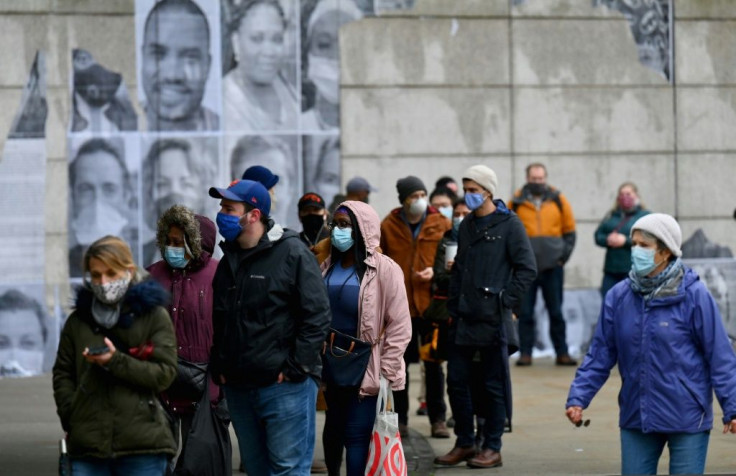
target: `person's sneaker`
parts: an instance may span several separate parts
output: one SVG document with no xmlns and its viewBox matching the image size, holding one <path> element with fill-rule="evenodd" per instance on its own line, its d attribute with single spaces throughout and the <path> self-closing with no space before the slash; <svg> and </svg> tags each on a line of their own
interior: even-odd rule
<svg viewBox="0 0 736 476">
<path fill-rule="evenodd" d="M 403 423 L 399 423 L 399 431 L 401 438 L 408 438 L 409 436 L 409 432 L 408 425 Z"/>
<path fill-rule="evenodd" d="M 570 357 L 569 355 L 565 354 L 563 355 L 557 356 L 555 363 L 556 365 L 561 366 L 577 366 L 578 362 Z"/>
<path fill-rule="evenodd" d="M 516 366 L 531 366 L 532 364 L 532 355 L 522 354 L 518 359 L 516 363 Z"/>
<path fill-rule="evenodd" d="M 421 402 L 419 407 L 416 411 L 416 415 L 421 416 L 426 416 L 428 412 L 426 402 Z"/>
<path fill-rule="evenodd" d="M 439 438 L 441 439 L 450 438 L 450 433 L 444 421 L 439 421 L 432 424 L 431 431 L 431 438 Z"/>
</svg>

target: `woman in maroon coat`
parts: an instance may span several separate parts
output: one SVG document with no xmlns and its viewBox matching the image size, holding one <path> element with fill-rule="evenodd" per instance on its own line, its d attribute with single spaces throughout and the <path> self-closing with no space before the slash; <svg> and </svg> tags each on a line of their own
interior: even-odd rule
<svg viewBox="0 0 736 476">
<path fill-rule="evenodd" d="M 201 396 L 192 395 L 190 387 L 186 385 L 186 374 L 182 365 L 183 361 L 202 364 L 203 369 L 209 361 L 210 350 L 212 343 L 212 282 L 218 261 L 212 258 L 216 237 L 216 229 L 212 220 L 200 215 L 196 215 L 189 209 L 180 205 L 174 205 L 163 213 L 158 222 L 156 239 L 161 254 L 164 258 L 147 268 L 153 278 L 172 294 L 168 310 L 175 326 L 179 364 L 179 372 L 174 384 L 162 394 L 163 400 L 180 425 L 182 438 L 182 454 L 185 450 L 187 438 L 197 403 Z M 210 381 L 210 398 L 213 403 L 218 400 L 219 388 Z"/>
</svg>

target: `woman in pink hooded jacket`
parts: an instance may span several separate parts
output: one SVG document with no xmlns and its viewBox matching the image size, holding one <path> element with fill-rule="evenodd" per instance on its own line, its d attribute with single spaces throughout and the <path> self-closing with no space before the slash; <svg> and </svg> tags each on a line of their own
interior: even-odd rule
<svg viewBox="0 0 736 476">
<path fill-rule="evenodd" d="M 347 476 L 364 474 L 376 411 L 376 405 L 380 376 L 386 377 L 393 391 L 405 388 L 405 372 L 403 355 L 411 337 L 411 324 L 408 303 L 401 268 L 392 260 L 379 252 L 380 220 L 373 208 L 363 202 L 345 201 L 336 209 L 331 226 L 331 254 L 321 265 L 330 300 L 332 315 L 331 328 L 372 344 L 371 356 L 363 379 L 358 387 L 342 387 L 326 381 L 325 394 L 327 408 L 323 439 L 326 463 L 330 475 L 339 475 L 342 458 L 342 449 L 346 449 Z"/>
</svg>

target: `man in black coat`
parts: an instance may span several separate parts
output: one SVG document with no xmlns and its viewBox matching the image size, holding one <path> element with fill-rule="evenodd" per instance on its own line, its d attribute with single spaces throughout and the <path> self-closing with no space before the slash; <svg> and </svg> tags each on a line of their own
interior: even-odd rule
<svg viewBox="0 0 736 476">
<path fill-rule="evenodd" d="M 536 276 L 536 262 L 524 228 L 516 214 L 507 209 L 502 200 L 493 200 L 498 183 L 494 171 L 481 164 L 468 168 L 463 177 L 465 201 L 472 213 L 461 222 L 458 238 L 458 251 L 451 273 L 448 308 L 451 317 L 448 351 L 448 392 L 455 422 L 456 444 L 449 453 L 435 459 L 435 464 L 451 466 L 466 460 L 469 467 L 484 468 L 501 466 L 501 439 L 506 419 L 511 417 L 511 388 L 507 356 L 518 348 L 518 340 L 513 333 L 512 310 Z M 485 392 L 483 408 L 472 408 L 469 383 L 476 378 L 483 380 Z M 482 448 L 474 448 L 473 421 L 474 413 L 485 418 Z M 482 360 L 483 375 L 471 375 L 471 366 L 476 356 Z"/>
<path fill-rule="evenodd" d="M 217 222 L 220 233 L 226 240 L 221 244 L 224 254 L 214 277 L 213 342 L 210 365 L 213 378 L 223 386 L 247 474 L 310 474 L 315 436 L 315 407 L 318 382 L 321 375 L 321 350 L 331 319 L 328 297 L 316 258 L 301 242 L 297 233 L 290 230 L 268 233 L 275 224 L 269 219 L 270 197 L 264 186 L 255 181 L 241 180 L 232 183 L 227 189 L 211 187 L 209 196 L 221 199 Z"/>
</svg>

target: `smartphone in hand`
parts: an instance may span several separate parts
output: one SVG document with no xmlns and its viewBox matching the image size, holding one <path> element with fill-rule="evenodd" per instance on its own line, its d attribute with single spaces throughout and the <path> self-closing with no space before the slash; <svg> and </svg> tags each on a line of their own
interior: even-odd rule
<svg viewBox="0 0 736 476">
<path fill-rule="evenodd" d="M 88 349 L 88 355 L 101 355 L 106 353 L 110 351 L 109 347 L 105 345 L 100 346 L 90 347 Z"/>
</svg>

